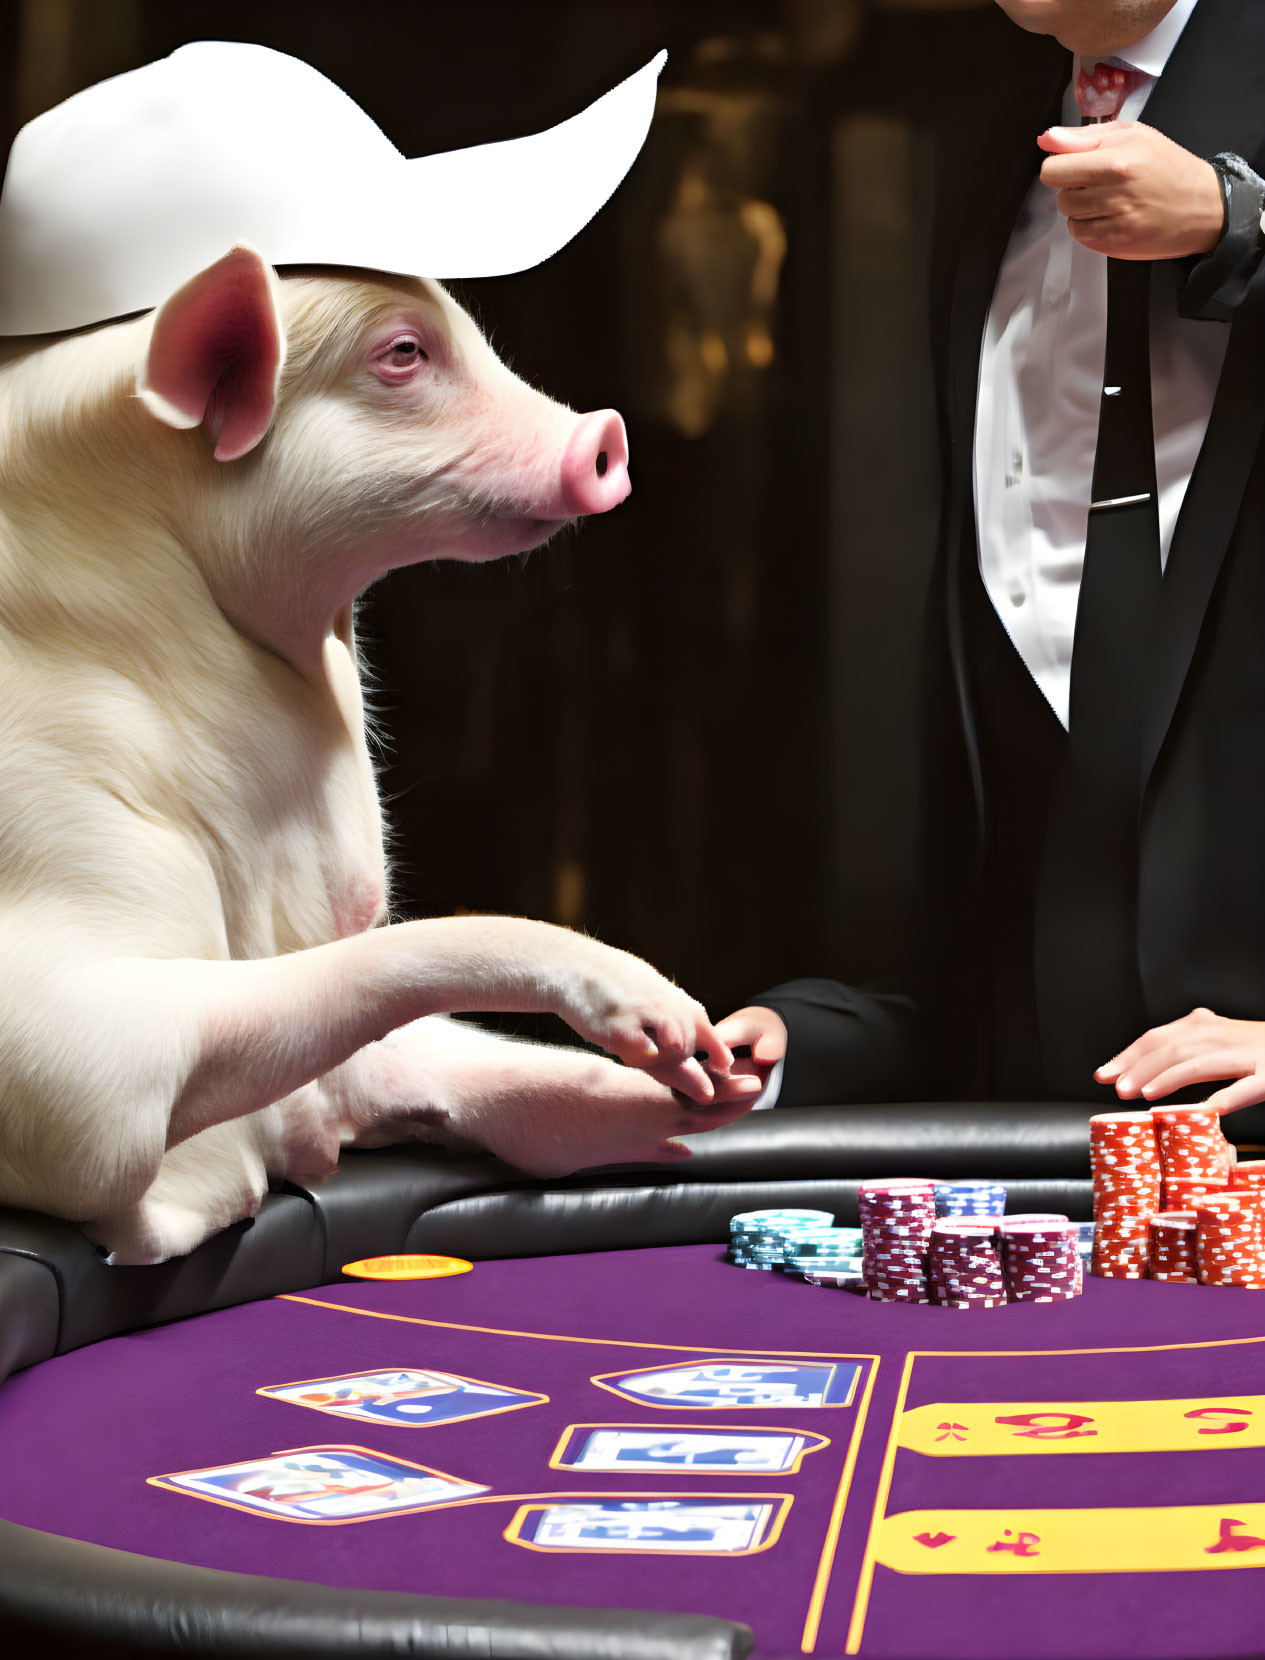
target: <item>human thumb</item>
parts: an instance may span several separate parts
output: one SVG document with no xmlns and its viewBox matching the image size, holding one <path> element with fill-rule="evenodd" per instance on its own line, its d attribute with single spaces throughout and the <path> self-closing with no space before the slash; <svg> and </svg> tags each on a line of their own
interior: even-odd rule
<svg viewBox="0 0 1265 1660">
<path fill-rule="evenodd" d="M 1079 127 L 1054 126 L 1039 136 L 1036 142 L 1042 150 L 1054 154 L 1085 152 L 1099 148 L 1102 141 L 1101 127 L 1094 125 Z"/>
</svg>

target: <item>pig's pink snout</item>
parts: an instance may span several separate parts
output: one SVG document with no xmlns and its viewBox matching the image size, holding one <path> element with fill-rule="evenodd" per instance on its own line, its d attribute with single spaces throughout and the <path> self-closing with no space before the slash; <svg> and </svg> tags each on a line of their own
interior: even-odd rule
<svg viewBox="0 0 1265 1660">
<path fill-rule="evenodd" d="M 580 515 L 601 513 L 616 507 L 632 490 L 628 472 L 628 444 L 623 420 L 616 411 L 606 410 L 581 416 L 572 434 L 562 460 L 562 489 L 570 513 Z"/>
</svg>

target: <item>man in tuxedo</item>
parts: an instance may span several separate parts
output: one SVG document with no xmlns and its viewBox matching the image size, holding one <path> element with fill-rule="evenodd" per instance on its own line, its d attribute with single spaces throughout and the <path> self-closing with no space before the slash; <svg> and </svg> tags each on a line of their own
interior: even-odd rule
<svg viewBox="0 0 1265 1660">
<path fill-rule="evenodd" d="M 749 1044 L 770 1104 L 795 1105 L 910 1097 L 1151 1101 L 1192 1086 L 1228 1111 L 1265 1099 L 1265 274 L 1261 267 L 1265 156 L 1265 9 L 1236 0 L 998 0 L 999 61 L 988 66 L 980 131 L 963 120 L 948 147 L 933 260 L 933 344 L 945 468 L 941 542 L 931 590 L 926 649 L 919 952 L 903 995 L 864 992 L 826 980 L 793 981 L 754 999 L 717 1028 L 729 1044 Z M 1116 119 L 1077 125 L 1076 82 L 1095 117 L 1095 88 L 1118 88 Z"/>
</svg>

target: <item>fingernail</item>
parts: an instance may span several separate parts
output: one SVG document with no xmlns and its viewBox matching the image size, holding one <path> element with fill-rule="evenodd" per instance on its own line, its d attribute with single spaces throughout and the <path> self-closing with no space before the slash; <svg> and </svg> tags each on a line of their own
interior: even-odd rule
<svg viewBox="0 0 1265 1660">
<path fill-rule="evenodd" d="M 1122 1076 L 1117 1079 L 1116 1086 L 1119 1091 L 1134 1089 L 1133 1081 L 1129 1077 Z"/>
</svg>

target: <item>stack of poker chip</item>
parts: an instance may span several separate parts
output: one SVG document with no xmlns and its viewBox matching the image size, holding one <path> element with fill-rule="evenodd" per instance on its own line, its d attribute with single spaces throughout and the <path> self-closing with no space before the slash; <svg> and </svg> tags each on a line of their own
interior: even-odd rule
<svg viewBox="0 0 1265 1660">
<path fill-rule="evenodd" d="M 1007 1302 L 1006 1287 L 993 1217 L 976 1217 L 939 1218 L 933 1225 L 928 1248 L 927 1278 L 935 1303 L 940 1306 L 962 1309 L 1001 1307 Z"/>
<path fill-rule="evenodd" d="M 1150 1218 L 1149 1233 L 1148 1274 L 1151 1279 L 1172 1283 L 1198 1284 L 1197 1251 L 1197 1214 L 1194 1210 L 1158 1212 Z"/>
<path fill-rule="evenodd" d="M 1249 1189 L 1208 1195 L 1197 1203 L 1195 1247 L 1198 1277 L 1200 1284 L 1265 1289 L 1265 1266 L 1262 1261 L 1261 1216 L 1259 1204 Z"/>
<path fill-rule="evenodd" d="M 1234 1151 L 1224 1137 L 1219 1113 L 1206 1105 L 1158 1105 L 1151 1109 L 1163 1174 L 1164 1216 L 1181 1215 L 1183 1224 L 1162 1221 L 1151 1230 L 1167 1243 L 1155 1261 L 1156 1245 L 1152 1250 L 1152 1278 L 1190 1281 L 1192 1276 L 1208 1285 L 1265 1287 L 1265 1266 L 1261 1257 L 1264 1190 L 1258 1197 L 1251 1170 L 1236 1179 Z M 1170 1266 L 1175 1248 L 1179 1252 L 1176 1270 Z"/>
<path fill-rule="evenodd" d="M 1103 1277 L 1144 1278 L 1149 1250 L 1149 1217 L 1162 1208 L 1162 1175 L 1155 1124 L 1149 1112 L 1096 1113 L 1090 1120 L 1090 1158 L 1093 1181 L 1093 1202 L 1096 1227 L 1092 1272 Z"/>
<path fill-rule="evenodd" d="M 1008 1301 L 1041 1303 L 1069 1299 L 1079 1294 L 1082 1288 L 1082 1272 L 1077 1225 L 1064 1217 L 1035 1220 L 1003 1219 L 999 1229 L 1005 1290 Z"/>
<path fill-rule="evenodd" d="M 1179 1208 L 1177 1199 L 1190 1196 L 1176 1189 L 1171 1196 L 1167 1190 L 1168 1183 L 1188 1184 L 1193 1180 L 1222 1181 L 1223 1186 L 1228 1184 L 1233 1152 L 1222 1131 L 1220 1116 L 1215 1109 L 1202 1105 L 1156 1105 L 1149 1110 L 1155 1129 L 1157 1147 L 1166 1188 L 1163 1209 Z"/>
<path fill-rule="evenodd" d="M 787 1273 L 796 1275 L 813 1285 L 828 1285 L 854 1290 L 864 1290 L 862 1258 L 862 1237 L 860 1228 L 831 1227 L 796 1234 L 789 1243 L 783 1266 Z"/>
<path fill-rule="evenodd" d="M 1262 1247 L 1265 1251 L 1265 1161 L 1253 1161 L 1231 1167 L 1229 1174 L 1229 1191 L 1250 1198 L 1257 1208 L 1258 1222 L 1262 1236 Z"/>
<path fill-rule="evenodd" d="M 976 1180 L 937 1183 L 934 1187 L 936 1217 L 951 1218 L 996 1217 L 1004 1213 L 1008 1189 L 1003 1184 Z"/>
<path fill-rule="evenodd" d="M 888 1302 L 930 1303 L 931 1297 L 927 1279 L 927 1256 L 935 1215 L 934 1185 L 931 1181 L 901 1180 L 862 1182 L 858 1192 L 863 1239 L 863 1268 L 867 1286 L 873 1299 Z"/>
<path fill-rule="evenodd" d="M 730 1243 L 727 1261 L 750 1269 L 770 1271 L 784 1267 L 789 1257 L 795 1254 L 795 1242 L 807 1235 L 832 1229 L 834 1218 L 831 1212 L 809 1209 L 777 1209 L 740 1213 L 730 1218 Z"/>
</svg>

